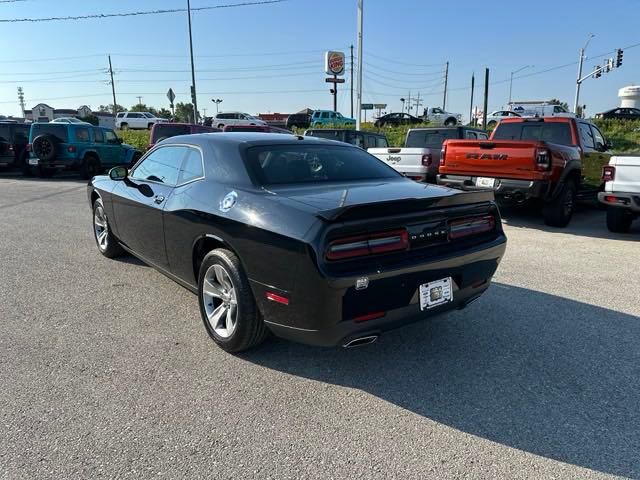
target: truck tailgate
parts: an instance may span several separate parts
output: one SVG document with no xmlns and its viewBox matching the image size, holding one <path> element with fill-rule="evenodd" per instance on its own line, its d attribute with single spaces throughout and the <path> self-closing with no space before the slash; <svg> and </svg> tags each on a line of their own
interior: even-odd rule
<svg viewBox="0 0 640 480">
<path fill-rule="evenodd" d="M 444 162 L 440 162 L 440 174 L 451 174 L 481 176 L 529 180 L 535 169 L 535 161 L 538 148 L 545 148 L 546 144 L 542 142 L 504 140 L 490 141 L 464 140 L 447 140 L 442 148 L 445 153 Z"/>
<path fill-rule="evenodd" d="M 607 191 L 634 193 L 640 193 L 640 156 L 613 156 L 609 164 L 616 168 L 613 182 L 607 182 L 606 187 Z"/>
</svg>

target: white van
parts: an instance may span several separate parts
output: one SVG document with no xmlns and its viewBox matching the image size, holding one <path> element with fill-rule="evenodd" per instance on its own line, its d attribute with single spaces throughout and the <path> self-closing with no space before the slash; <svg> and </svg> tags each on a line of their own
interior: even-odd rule
<svg viewBox="0 0 640 480">
<path fill-rule="evenodd" d="M 510 111 L 516 113 L 522 117 L 550 117 L 554 116 L 561 117 L 575 117 L 575 114 L 566 110 L 563 106 L 551 104 L 545 102 L 537 103 L 533 103 L 521 102 L 523 103 L 513 102 L 508 105 Z"/>
</svg>

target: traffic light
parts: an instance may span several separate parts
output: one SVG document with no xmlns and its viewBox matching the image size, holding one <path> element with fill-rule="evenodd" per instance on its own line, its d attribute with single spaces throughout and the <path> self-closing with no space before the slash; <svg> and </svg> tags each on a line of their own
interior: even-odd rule
<svg viewBox="0 0 640 480">
<path fill-rule="evenodd" d="M 623 61 L 623 53 L 624 53 L 622 49 L 617 49 L 616 54 L 616 61 L 615 65 L 617 69 L 619 67 L 622 65 Z"/>
<path fill-rule="evenodd" d="M 602 73 L 602 69 L 600 66 L 595 66 L 594 68 L 595 72 L 592 77 L 596 79 L 601 77 Z"/>
</svg>

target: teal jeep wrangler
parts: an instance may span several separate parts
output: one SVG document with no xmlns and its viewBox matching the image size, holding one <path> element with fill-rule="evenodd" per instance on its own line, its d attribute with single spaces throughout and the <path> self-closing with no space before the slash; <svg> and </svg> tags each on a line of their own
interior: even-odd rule
<svg viewBox="0 0 640 480">
<path fill-rule="evenodd" d="M 112 129 L 79 123 L 33 123 L 31 127 L 29 137 L 29 164 L 31 171 L 42 177 L 50 177 L 58 171 L 64 170 L 79 171 L 82 178 L 89 179 L 114 166 L 132 166 L 143 154 L 132 146 L 124 144 Z"/>
</svg>

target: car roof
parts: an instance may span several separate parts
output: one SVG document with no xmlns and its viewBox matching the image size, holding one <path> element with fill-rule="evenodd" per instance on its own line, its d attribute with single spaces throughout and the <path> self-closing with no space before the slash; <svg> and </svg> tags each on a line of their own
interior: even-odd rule
<svg viewBox="0 0 640 480">
<path fill-rule="evenodd" d="M 215 142 L 217 144 L 255 146 L 264 145 L 301 144 L 307 144 L 326 145 L 327 139 L 315 138 L 311 136 L 289 135 L 281 133 L 241 132 L 222 132 L 218 133 L 207 133 L 177 136 L 168 138 L 162 142 L 162 145 L 175 144 L 185 144 L 183 143 L 198 145 L 205 143 Z M 341 142 L 333 142 L 337 145 L 348 145 Z"/>
</svg>

